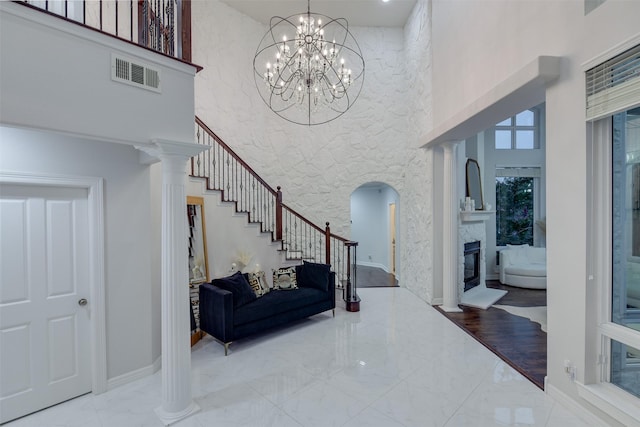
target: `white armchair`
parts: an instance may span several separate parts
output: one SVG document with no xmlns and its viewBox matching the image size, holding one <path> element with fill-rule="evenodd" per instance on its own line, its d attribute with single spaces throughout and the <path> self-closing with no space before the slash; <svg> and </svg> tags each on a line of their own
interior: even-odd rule
<svg viewBox="0 0 640 427">
<path fill-rule="evenodd" d="M 502 284 L 519 287 L 537 289 L 546 289 L 546 248 L 532 247 L 528 245 L 507 245 L 507 249 L 500 251 L 500 281 Z"/>
</svg>

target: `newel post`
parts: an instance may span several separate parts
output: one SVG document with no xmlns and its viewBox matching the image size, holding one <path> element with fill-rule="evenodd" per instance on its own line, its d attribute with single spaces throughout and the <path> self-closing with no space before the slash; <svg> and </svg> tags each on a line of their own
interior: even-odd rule
<svg viewBox="0 0 640 427">
<path fill-rule="evenodd" d="M 283 236 L 282 219 L 282 195 L 281 188 L 282 187 L 278 186 L 276 196 L 276 233 L 275 240 L 282 240 Z"/>
<path fill-rule="evenodd" d="M 346 310 L 350 312 L 358 312 L 360 309 L 360 299 L 357 293 L 357 250 L 358 242 L 349 241 L 344 243 L 347 248 L 347 277 L 346 294 L 344 294 L 344 298 L 346 305 Z M 353 247 L 353 262 L 352 259 L 351 250 Z"/>
<path fill-rule="evenodd" d="M 331 263 L 331 249 L 330 245 L 331 241 L 330 223 L 326 221 L 325 234 L 325 263 L 328 265 L 332 264 Z"/>
<path fill-rule="evenodd" d="M 182 0 L 181 5 L 181 22 L 180 22 L 182 58 L 184 61 L 191 62 L 192 60 L 191 26 L 191 0 Z"/>
</svg>

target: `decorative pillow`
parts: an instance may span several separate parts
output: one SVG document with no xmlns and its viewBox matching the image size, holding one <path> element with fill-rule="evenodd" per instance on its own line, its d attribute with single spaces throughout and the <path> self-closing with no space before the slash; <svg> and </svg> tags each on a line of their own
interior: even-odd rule
<svg viewBox="0 0 640 427">
<path fill-rule="evenodd" d="M 296 271 L 295 267 L 289 267 L 285 268 L 280 268 L 276 270 L 273 270 L 273 290 L 288 290 L 297 289 Z"/>
<path fill-rule="evenodd" d="M 303 261 L 303 265 L 296 266 L 297 278 L 300 287 L 306 287 L 318 289 L 327 292 L 329 284 L 329 279 L 330 265 L 324 264 L 314 263 Z"/>
<path fill-rule="evenodd" d="M 241 272 L 237 272 L 230 276 L 213 280 L 212 284 L 222 289 L 232 292 L 234 307 L 239 307 L 257 299 L 256 295 L 243 274 Z"/>
<path fill-rule="evenodd" d="M 513 245 L 507 244 L 507 249 L 509 252 L 509 259 L 511 264 L 515 264 L 528 263 L 528 259 L 530 254 L 529 251 L 530 247 L 529 244 Z"/>
<path fill-rule="evenodd" d="M 266 280 L 265 273 L 262 271 L 252 273 L 248 273 L 248 281 L 255 294 L 258 298 L 266 294 L 271 290 Z"/>
</svg>

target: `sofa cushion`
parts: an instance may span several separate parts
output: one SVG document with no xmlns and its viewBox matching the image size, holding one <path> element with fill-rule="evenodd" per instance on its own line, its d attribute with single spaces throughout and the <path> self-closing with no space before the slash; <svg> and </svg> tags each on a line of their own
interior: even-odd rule
<svg viewBox="0 0 640 427">
<path fill-rule="evenodd" d="M 256 300 L 239 308 L 234 311 L 234 325 L 241 325 L 270 317 L 290 310 L 295 309 L 316 303 L 327 299 L 327 294 L 316 289 L 310 288 L 300 288 L 286 292 L 271 292 Z"/>
<path fill-rule="evenodd" d="M 246 275 L 249 283 L 254 292 L 258 298 L 270 292 L 271 289 L 266 281 L 265 274 L 263 271 L 253 273 L 249 273 Z"/>
<path fill-rule="evenodd" d="M 317 289 L 326 292 L 328 291 L 329 281 L 330 266 L 326 264 L 314 263 L 303 261 L 303 265 L 296 266 L 297 281 L 299 287 L 308 287 Z"/>
<path fill-rule="evenodd" d="M 285 268 L 280 268 L 276 270 L 273 270 L 273 290 L 292 290 L 298 288 L 297 284 L 296 271 L 295 267 L 287 267 Z"/>
<path fill-rule="evenodd" d="M 212 285 L 228 291 L 233 294 L 233 303 L 234 307 L 240 307 L 257 299 L 256 295 L 244 276 L 241 272 L 237 272 L 230 276 L 213 280 Z"/>
</svg>

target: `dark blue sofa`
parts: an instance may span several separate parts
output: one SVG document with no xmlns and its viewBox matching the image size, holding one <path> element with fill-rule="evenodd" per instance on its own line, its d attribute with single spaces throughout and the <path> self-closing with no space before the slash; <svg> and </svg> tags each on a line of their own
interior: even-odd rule
<svg viewBox="0 0 640 427">
<path fill-rule="evenodd" d="M 200 329 L 224 344 L 226 356 L 231 342 L 257 333 L 329 310 L 333 310 L 335 316 L 335 273 L 330 271 L 327 265 L 306 263 L 296 267 L 298 289 L 288 290 L 274 290 L 258 298 L 239 306 L 234 303 L 234 293 L 215 285 L 216 280 L 210 283 L 200 285 Z"/>
</svg>

